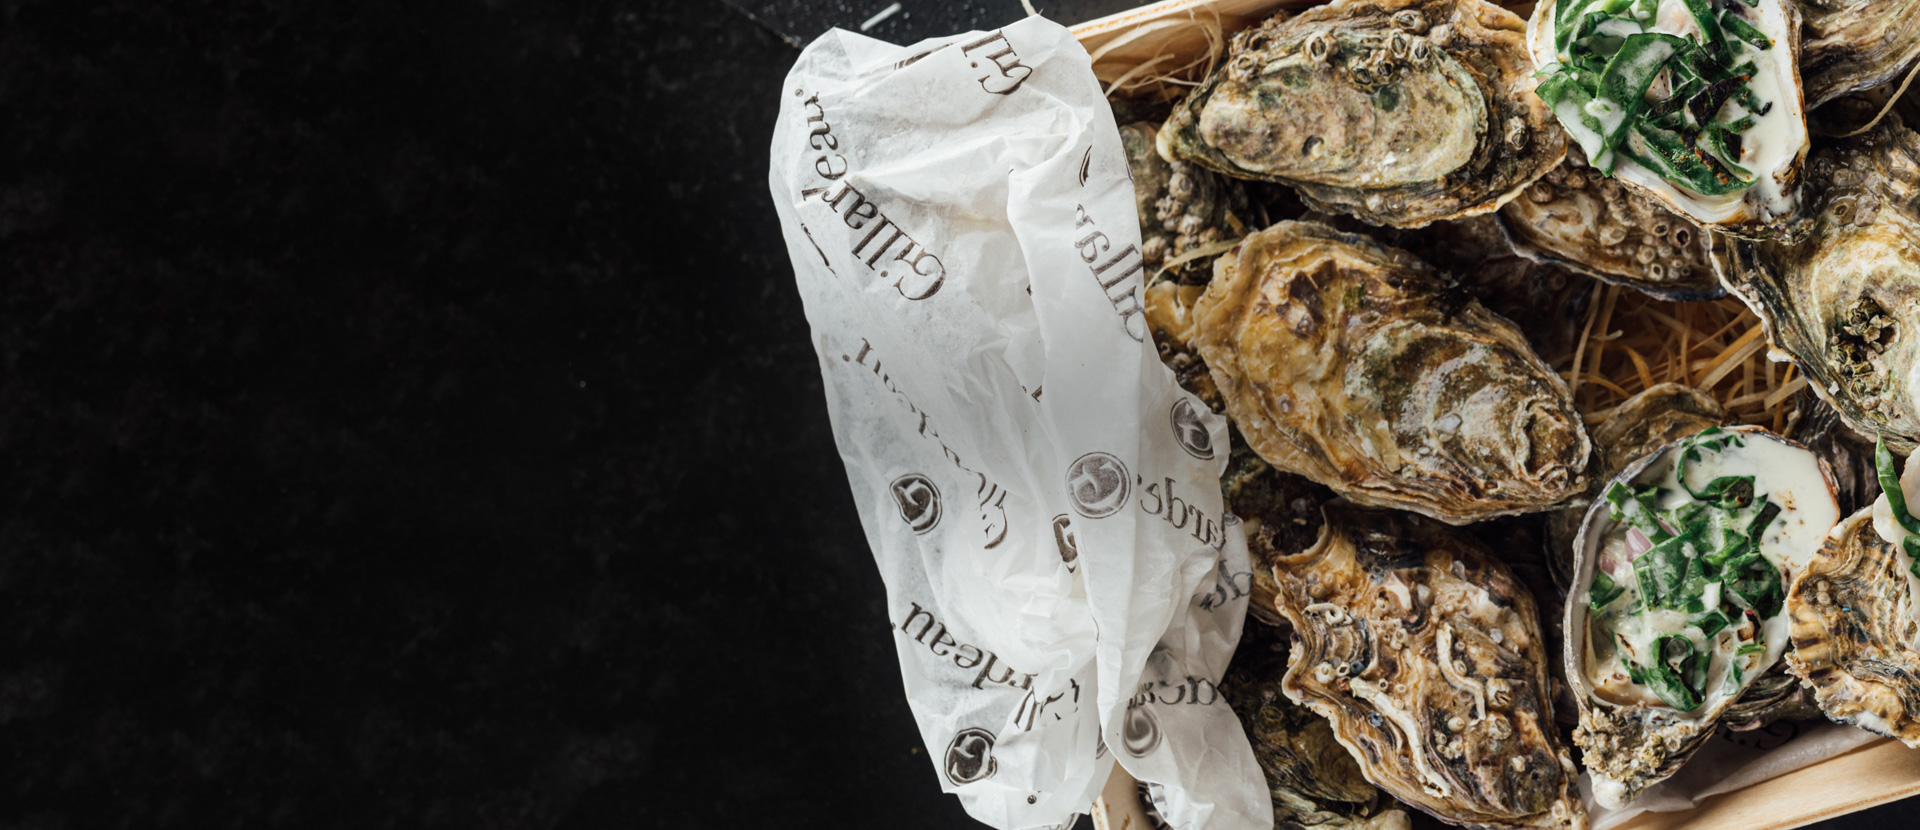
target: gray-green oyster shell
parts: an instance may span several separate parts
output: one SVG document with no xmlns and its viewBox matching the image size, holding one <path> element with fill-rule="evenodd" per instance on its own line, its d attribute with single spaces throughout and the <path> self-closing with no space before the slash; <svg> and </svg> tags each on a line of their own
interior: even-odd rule
<svg viewBox="0 0 1920 830">
<path fill-rule="evenodd" d="M 1317 211 L 1349 214 L 1376 225 L 1411 227 L 1493 211 L 1563 160 L 1566 138 L 1534 91 L 1533 67 L 1524 44 L 1525 22 L 1513 13 L 1481 0 L 1338 0 L 1291 17 L 1277 16 L 1232 36 L 1225 59 L 1174 111 L 1158 138 L 1163 157 L 1193 162 L 1232 176 L 1289 184 Z"/>
</svg>

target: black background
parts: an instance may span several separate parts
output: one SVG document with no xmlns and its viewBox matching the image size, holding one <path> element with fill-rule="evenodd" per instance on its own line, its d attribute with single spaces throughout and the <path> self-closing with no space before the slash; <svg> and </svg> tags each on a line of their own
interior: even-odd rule
<svg viewBox="0 0 1920 830">
<path fill-rule="evenodd" d="M 886 4 L 526 2 L 2 2 L 0 10 L 0 630 L 0 827 L 974 827 L 954 800 L 942 795 L 903 699 L 881 591 L 829 432 L 817 369 L 766 187 L 767 146 L 783 78 L 803 43 L 830 25 L 853 26 Z M 1015 20 L 1015 1 L 912 6 L 870 33 L 898 42 Z M 1072 23 L 1130 6 L 1129 0 L 1039 5 Z M 1897 804 L 1831 826 L 1896 826 Z"/>
</svg>

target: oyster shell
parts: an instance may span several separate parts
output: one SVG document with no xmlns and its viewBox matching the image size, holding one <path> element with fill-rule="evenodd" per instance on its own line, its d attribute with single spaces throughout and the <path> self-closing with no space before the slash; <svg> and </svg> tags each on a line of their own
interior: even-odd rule
<svg viewBox="0 0 1920 830">
<path fill-rule="evenodd" d="M 1806 446 L 1828 463 L 1836 481 L 1838 501 L 1842 515 L 1848 515 L 1870 505 L 1880 492 L 1874 464 L 1874 443 L 1850 429 L 1835 410 L 1811 392 L 1803 389 L 1795 397 L 1793 405 L 1798 416 L 1797 421 L 1785 432 L 1785 436 Z"/>
<path fill-rule="evenodd" d="M 1788 657 L 1789 669 L 1812 687 L 1817 703 L 1829 718 L 1898 739 L 1909 746 L 1920 747 L 1920 649 L 1920 579 L 1912 572 L 1913 559 L 1888 539 L 1907 535 L 1893 520 L 1884 494 L 1836 527 L 1789 591 L 1787 605 L 1794 650 Z M 1920 502 L 1920 466 L 1908 459 L 1901 483 L 1910 508 Z"/>
<path fill-rule="evenodd" d="M 1566 146 L 1547 109 L 1534 95 L 1521 18 L 1482 0 L 1337 0 L 1291 17 L 1280 15 L 1232 36 L 1225 59 L 1174 111 L 1158 138 L 1166 158 L 1191 161 L 1232 176 L 1289 184 L 1317 211 L 1350 214 L 1372 224 L 1410 227 L 1492 211 L 1560 161 Z"/>
<path fill-rule="evenodd" d="M 1589 441 L 1565 386 L 1528 346 L 1516 327 L 1488 311 L 1413 256 L 1314 222 L 1283 222 L 1247 237 L 1234 253 L 1217 260 L 1215 278 L 1193 307 L 1190 332 L 1232 419 L 1255 451 L 1278 469 L 1307 476 L 1358 503 L 1407 508 L 1455 524 L 1548 508 L 1584 491 Z"/>
<path fill-rule="evenodd" d="M 1910 452 L 1920 439 L 1920 283 L 1914 275 L 1920 272 L 1920 138 L 1892 114 L 1872 131 L 1824 145 L 1809 163 L 1809 199 L 1797 224 L 1804 241 L 1796 244 L 1729 239 L 1720 265 L 1723 282 L 1763 320 L 1771 343 L 1788 353 L 1816 391 L 1857 433 L 1883 435 L 1899 452 Z"/>
<path fill-rule="evenodd" d="M 1565 673 L 1581 712 L 1575 736 L 1599 803 L 1615 810 L 1631 802 L 1643 789 L 1672 775 L 1703 746 L 1722 716 L 1776 662 L 1788 644 L 1787 613 L 1767 597 L 1799 573 L 1839 514 L 1826 464 L 1800 446 L 1758 428 L 1743 425 L 1669 444 L 1628 466 L 1612 482 L 1625 488 L 1623 504 L 1645 512 L 1648 502 L 1631 492 L 1637 487 L 1660 487 L 1646 498 L 1664 511 L 1699 503 L 1687 496 L 1693 489 L 1711 493 L 1722 476 L 1750 476 L 1744 501 L 1721 523 L 1700 531 L 1670 514 L 1657 519 L 1645 513 L 1632 524 L 1660 522 L 1680 535 L 1650 532 L 1654 549 L 1636 552 L 1629 538 L 1638 533 L 1605 499 L 1595 502 L 1581 528 L 1574 581 L 1565 607 Z M 1693 466 L 1684 485 L 1676 477 L 1676 461 L 1684 457 Z M 1763 518 L 1763 529 L 1749 546 L 1747 533 Z M 1699 443 L 1711 437 L 1720 449 Z M 1647 598 L 1665 591 L 1665 601 Z"/>
<path fill-rule="evenodd" d="M 1285 642 L 1275 631 L 1251 628 L 1241 642 L 1218 688 L 1242 723 L 1267 782 L 1273 806 L 1275 830 L 1409 830 L 1409 816 L 1364 777 L 1352 755 L 1338 743 L 1327 720 L 1287 698 L 1280 687 L 1286 667 Z"/>
<path fill-rule="evenodd" d="M 1783 221 L 1795 211 L 1803 161 L 1809 148 L 1798 65 L 1800 14 L 1793 0 L 1688 5 L 1676 2 L 1637 2 L 1614 5 L 1582 4 L 1571 14 L 1559 14 L 1560 1 L 1541 0 L 1528 23 L 1527 42 L 1534 62 L 1541 70 L 1540 93 L 1592 165 L 1703 227 L 1741 236 L 1768 237 L 1784 234 Z M 1703 37 L 1702 21 L 1710 21 L 1712 31 Z M 1704 19 L 1689 13 L 1690 7 L 1704 10 Z"/>
<path fill-rule="evenodd" d="M 1759 730 L 1780 720 L 1817 720 L 1823 715 L 1810 689 L 1789 671 L 1787 663 L 1782 661 L 1755 679 L 1741 697 L 1720 714 L 1719 724 L 1732 732 Z"/>
<path fill-rule="evenodd" d="M 1157 276 L 1167 261 L 1233 237 L 1231 211 L 1236 207 L 1245 210 L 1246 198 L 1238 183 L 1186 162 L 1168 162 L 1160 157 L 1155 147 L 1157 128 L 1153 123 L 1139 122 L 1119 128 L 1134 186 L 1142 239 L 1141 255 L 1151 275 Z M 1168 267 L 1167 275 L 1183 283 L 1204 283 L 1211 272 L 1211 259 L 1202 256 Z"/>
<path fill-rule="evenodd" d="M 1512 247 L 1525 257 L 1564 265 L 1603 280 L 1636 288 L 1654 296 L 1675 301 L 1713 299 L 1725 294 L 1713 270 L 1710 253 L 1712 238 L 1687 220 L 1586 165 L 1583 154 L 1575 146 L 1566 161 L 1530 186 L 1524 195 L 1503 205 L 1498 214 Z"/>
<path fill-rule="evenodd" d="M 1370 781 L 1408 804 L 1450 823 L 1486 828 L 1585 827 L 1587 818 L 1575 790 L 1577 771 L 1554 731 L 1546 658 L 1534 600 L 1499 560 L 1467 533 L 1410 514 L 1337 502 L 1324 507 L 1326 525 L 1316 545 L 1301 553 L 1275 560 L 1279 609 L 1294 626 L 1295 637 L 1283 686 L 1287 695 L 1330 720 L 1337 739 L 1351 752 Z"/>
<path fill-rule="evenodd" d="M 1849 92 L 1885 84 L 1895 80 L 1920 57 L 1920 27 L 1913 24 L 1920 11 L 1920 1 L 1903 0 L 1800 0 L 1798 4 L 1803 20 L 1803 42 L 1800 68 L 1809 110 Z"/>
</svg>

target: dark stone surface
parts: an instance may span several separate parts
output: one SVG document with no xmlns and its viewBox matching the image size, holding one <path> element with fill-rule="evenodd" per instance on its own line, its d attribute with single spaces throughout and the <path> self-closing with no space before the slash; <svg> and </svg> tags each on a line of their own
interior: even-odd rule
<svg viewBox="0 0 1920 830">
<path fill-rule="evenodd" d="M 939 788 L 903 699 L 878 581 L 830 437 L 814 358 L 766 190 L 766 142 L 794 47 L 724 4 L 360 2 L 0 2 L 0 509 L 0 826 L 12 828 L 221 827 L 975 827 Z M 902 41 L 953 29 L 944 6 L 875 32 Z M 1017 15 L 1017 4 L 996 0 L 956 11 L 996 24 Z M 1081 3 L 1071 11 L 1089 17 L 1125 3 Z"/>
</svg>

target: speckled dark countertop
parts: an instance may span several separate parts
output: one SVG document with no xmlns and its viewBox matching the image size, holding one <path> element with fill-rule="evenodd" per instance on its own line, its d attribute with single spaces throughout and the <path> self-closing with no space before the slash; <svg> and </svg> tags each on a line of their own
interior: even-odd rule
<svg viewBox="0 0 1920 830">
<path fill-rule="evenodd" d="M 903 699 L 878 581 L 832 443 L 814 358 L 765 185 L 766 148 L 781 81 L 803 39 L 876 12 L 833 4 L 556 3 L 14 2 L 0 2 L 0 461 L 0 753 L 0 828 L 976 827 L 938 787 Z M 873 33 L 900 41 L 1014 18 L 1018 2 L 995 0 L 897 14 Z M 1129 3 L 1073 2 L 1048 11 L 1071 22 Z M 1890 807 L 1848 827 L 1896 826 Z"/>
</svg>

